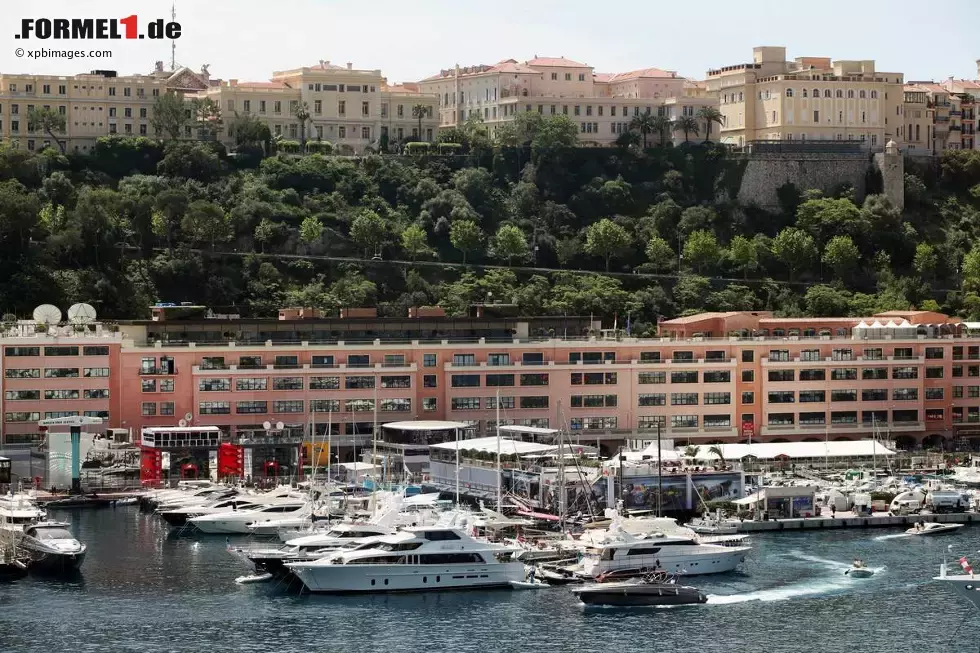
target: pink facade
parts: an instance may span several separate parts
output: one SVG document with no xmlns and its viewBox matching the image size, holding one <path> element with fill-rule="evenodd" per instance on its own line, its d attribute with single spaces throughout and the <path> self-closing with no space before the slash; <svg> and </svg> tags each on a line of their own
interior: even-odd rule
<svg viewBox="0 0 980 653">
<path fill-rule="evenodd" d="M 405 338 L 404 333 L 423 322 L 399 322 L 397 339 L 385 319 L 311 319 L 237 323 L 233 320 L 188 326 L 172 321 L 166 336 L 141 323 L 105 338 L 40 336 L 6 340 L 4 350 L 4 434 L 7 439 L 36 432 L 36 419 L 65 414 L 108 414 L 110 426 L 139 430 L 146 426 L 174 426 L 183 418 L 195 426 L 215 425 L 244 438 L 263 430 L 264 422 L 281 423 L 293 436 L 305 433 L 313 416 L 322 434 L 329 419 L 339 445 L 366 444 L 374 424 L 420 418 L 472 422 L 478 432 L 492 435 L 499 411 L 501 422 L 569 429 L 572 434 L 613 447 L 624 440 L 651 440 L 659 422 L 663 436 L 678 443 L 868 438 L 874 432 L 905 447 L 980 443 L 980 341 L 955 320 L 933 312 L 895 312 L 864 319 L 865 327 L 877 323 L 881 329 L 861 331 L 859 318 L 777 319 L 766 313 L 704 314 L 661 323 L 662 339 L 556 337 L 554 324 L 539 326 L 533 317 L 507 324 L 508 339 L 471 337 L 488 320 L 431 318 L 421 339 Z M 337 338 L 338 324 L 381 336 L 371 341 Z M 301 341 L 300 328 L 335 334 L 331 345 Z"/>
</svg>

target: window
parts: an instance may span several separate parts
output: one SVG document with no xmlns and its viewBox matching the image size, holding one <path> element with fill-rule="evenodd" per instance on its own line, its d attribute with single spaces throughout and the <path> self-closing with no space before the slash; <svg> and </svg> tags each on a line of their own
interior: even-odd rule
<svg viewBox="0 0 980 653">
<path fill-rule="evenodd" d="M 930 379 L 939 379 L 943 378 L 944 374 L 944 367 L 927 367 L 925 370 L 925 378 Z"/>
<path fill-rule="evenodd" d="M 768 394 L 768 403 L 795 403 L 795 392 L 791 391 L 770 391 Z"/>
<path fill-rule="evenodd" d="M 888 395 L 887 389 L 866 389 L 862 391 L 862 395 L 861 397 L 862 401 L 887 401 Z"/>
<path fill-rule="evenodd" d="M 157 404 L 154 402 L 143 402 L 141 405 L 141 416 L 155 416 L 157 411 Z"/>
<path fill-rule="evenodd" d="M 615 395 L 572 395 L 570 403 L 572 408 L 591 408 L 614 407 L 618 406 L 618 397 Z"/>
<path fill-rule="evenodd" d="M 729 405 L 731 402 L 731 393 L 727 392 L 708 392 L 703 394 L 703 403 L 706 405 Z"/>
<path fill-rule="evenodd" d="M 754 370 L 743 370 L 741 374 L 741 378 L 742 382 L 754 382 Z"/>
<path fill-rule="evenodd" d="M 862 380 L 883 380 L 888 378 L 888 369 L 883 367 L 877 368 L 862 368 Z"/>
<path fill-rule="evenodd" d="M 273 390 L 302 390 L 304 386 L 304 382 L 302 377 L 273 377 Z M 374 377 L 348 377 L 348 379 L 355 378 L 367 378 L 371 379 L 371 388 L 373 385 Z"/>
<path fill-rule="evenodd" d="M 141 392 L 156 392 L 156 379 L 141 379 Z"/>
<path fill-rule="evenodd" d="M 835 368 L 831 370 L 831 380 L 857 380 L 857 368 Z"/>
<path fill-rule="evenodd" d="M 832 352 L 832 360 L 837 361 L 848 361 L 853 360 L 853 354 L 852 349 L 848 348 L 835 348 Z"/>
<path fill-rule="evenodd" d="M 894 388 L 892 395 L 892 399 L 897 401 L 901 400 L 906 401 L 911 401 L 918 400 L 918 392 L 917 388 Z"/>
<path fill-rule="evenodd" d="M 451 410 L 480 410 L 480 397 L 451 397 Z"/>
<path fill-rule="evenodd" d="M 848 389 L 846 390 L 831 390 L 831 402 L 842 402 L 857 401 L 857 389 Z"/>
<path fill-rule="evenodd" d="M 698 393 L 671 393 L 671 405 L 698 405 Z"/>
<path fill-rule="evenodd" d="M 524 397 L 520 397 L 519 402 L 519 407 L 522 409 L 547 409 L 549 406 L 549 396 L 526 396 Z"/>
<path fill-rule="evenodd" d="M 704 428 L 731 428 L 731 415 L 722 414 L 720 415 L 704 415 L 702 424 Z"/>
<path fill-rule="evenodd" d="M 47 400 L 66 400 L 79 399 L 79 390 L 75 389 L 60 389 L 56 390 L 44 390 L 44 398 Z"/>
<path fill-rule="evenodd" d="M 666 372 L 639 372 L 637 379 L 638 384 L 662 384 L 666 383 Z"/>
<path fill-rule="evenodd" d="M 795 374 L 794 370 L 769 370 L 768 375 L 768 380 L 771 382 L 792 382 L 795 378 Z"/>
<path fill-rule="evenodd" d="M 381 400 L 379 411 L 383 412 L 406 412 L 411 411 L 411 399 L 405 398 L 386 398 Z"/>
<path fill-rule="evenodd" d="M 40 369 L 8 369 L 5 370 L 5 377 L 8 378 L 20 379 L 27 378 L 40 378 Z"/>
<path fill-rule="evenodd" d="M 12 423 L 19 422 L 40 421 L 40 412 L 7 412 L 5 414 L 4 421 Z"/>
<path fill-rule="evenodd" d="M 40 347 L 5 347 L 5 356 L 9 357 L 28 356 L 40 356 Z"/>
<path fill-rule="evenodd" d="M 909 380 L 918 378 L 918 368 L 914 367 L 894 367 L 892 370 L 892 379 L 898 379 Z"/>
<path fill-rule="evenodd" d="M 437 410 L 437 399 L 433 397 L 422 398 L 422 407 L 424 412 L 431 412 Z"/>
<path fill-rule="evenodd" d="M 533 374 L 520 374 L 520 386 L 545 386 L 549 385 L 549 374 L 544 374 L 537 373 Z"/>
<path fill-rule="evenodd" d="M 26 400 L 40 400 L 40 390 L 9 390 L 4 393 L 5 399 L 9 401 Z"/>
<path fill-rule="evenodd" d="M 218 391 L 229 391 L 231 386 L 231 378 L 203 378 L 198 381 L 199 390 L 203 392 Z"/>
<path fill-rule="evenodd" d="M 437 375 L 423 375 L 423 387 L 428 388 L 436 388 L 438 384 L 437 383 Z"/>
<path fill-rule="evenodd" d="M 731 375 L 730 371 L 705 371 L 703 374 L 703 383 L 727 383 L 731 381 Z"/>
<path fill-rule="evenodd" d="M 698 416 L 694 415 L 675 415 L 671 417 L 671 428 L 696 428 L 698 424 Z"/>
<path fill-rule="evenodd" d="M 746 405 L 750 405 L 754 403 L 754 392 L 742 392 L 741 398 L 742 404 Z"/>
<path fill-rule="evenodd" d="M 500 409 L 515 409 L 515 398 L 511 396 L 500 396 Z M 496 397 L 488 397 L 484 399 L 484 405 L 487 410 L 495 410 L 497 407 L 497 402 Z"/>
<path fill-rule="evenodd" d="M 381 388 L 386 389 L 392 388 L 403 389 L 411 388 L 411 381 L 409 376 L 381 376 Z"/>
<path fill-rule="evenodd" d="M 474 354 L 453 354 L 453 366 L 475 366 L 477 365 Z"/>
<path fill-rule="evenodd" d="M 292 356 L 276 355 L 274 363 L 274 367 L 277 369 L 290 369 L 299 367 L 297 356 Z"/>
<path fill-rule="evenodd" d="M 423 354 L 423 367 L 435 367 L 437 364 L 437 355 L 432 353 Z"/>
<path fill-rule="evenodd" d="M 769 413 L 768 423 L 770 426 L 793 425 L 794 423 L 794 413 Z"/>
<path fill-rule="evenodd" d="M 109 389 L 84 389 L 82 397 L 84 399 L 109 399 Z"/>
<path fill-rule="evenodd" d="M 665 399 L 666 395 L 663 393 L 652 393 L 648 394 L 638 394 L 638 405 L 642 407 L 647 406 L 662 406 L 666 405 Z"/>
<path fill-rule="evenodd" d="M 801 390 L 799 393 L 799 403 L 823 403 L 826 399 L 826 393 L 822 390 Z"/>
<path fill-rule="evenodd" d="M 944 400 L 944 388 L 941 387 L 937 388 L 925 388 L 925 400 Z"/>
<path fill-rule="evenodd" d="M 451 376 L 451 387 L 457 388 L 462 387 L 480 387 L 480 376 L 476 374 L 459 374 Z"/>
<path fill-rule="evenodd" d="M 173 416 L 175 413 L 175 402 L 159 402 L 159 414 L 162 416 Z M 90 411 L 85 411 L 86 417 Z M 103 418 L 107 417 L 107 415 Z"/>
<path fill-rule="evenodd" d="M 272 413 L 302 413 L 304 410 L 304 401 L 300 400 L 280 400 L 272 402 Z"/>
<path fill-rule="evenodd" d="M 257 369 L 263 367 L 261 356 L 240 356 L 238 367 L 244 369 Z"/>
<path fill-rule="evenodd" d="M 268 401 L 240 401 L 236 403 L 236 413 L 241 414 L 263 414 L 268 412 Z"/>
<path fill-rule="evenodd" d="M 44 356 L 78 356 L 79 352 L 79 348 L 76 346 L 49 346 L 44 348 Z"/>
<path fill-rule="evenodd" d="M 223 357 L 203 357 L 200 369 L 205 370 L 213 370 L 226 369 Z M 153 368 L 155 361 L 149 366 Z M 152 361 L 154 359 L 148 359 Z"/>
<path fill-rule="evenodd" d="M 109 346 L 83 346 L 83 355 L 88 356 L 109 356 Z"/>
<path fill-rule="evenodd" d="M 487 374 L 486 376 L 485 383 L 487 387 L 511 387 L 515 385 L 514 374 Z"/>
<path fill-rule="evenodd" d="M 671 383 L 698 383 L 698 371 L 684 371 L 682 372 L 671 372 Z"/>
<path fill-rule="evenodd" d="M 245 378 L 236 378 L 236 391 L 263 391 L 267 390 L 267 383 L 268 379 L 263 377 L 245 377 Z M 338 380 L 338 387 L 339 385 L 339 377 L 331 377 Z M 311 381 L 311 390 L 312 386 L 312 378 Z"/>
<path fill-rule="evenodd" d="M 79 374 L 79 368 L 48 368 L 44 370 L 44 378 L 78 378 Z"/>
<path fill-rule="evenodd" d="M 347 356 L 347 367 L 353 367 L 362 368 L 370 366 L 370 355 L 352 355 Z"/>
<path fill-rule="evenodd" d="M 340 412 L 340 400 L 335 399 L 325 400 L 321 399 L 319 400 L 311 400 L 310 407 L 311 412 L 318 413 Z"/>
<path fill-rule="evenodd" d="M 202 415 L 223 415 L 231 413 L 230 402 L 226 401 L 221 401 L 217 402 L 200 402 L 198 412 Z"/>
<path fill-rule="evenodd" d="M 375 376 L 347 376 L 345 379 L 345 389 L 373 389 L 375 386 Z"/>
</svg>

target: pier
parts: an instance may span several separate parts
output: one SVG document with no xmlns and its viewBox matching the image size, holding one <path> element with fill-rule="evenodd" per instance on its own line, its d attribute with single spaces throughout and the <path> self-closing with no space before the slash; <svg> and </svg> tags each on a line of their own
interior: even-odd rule
<svg viewBox="0 0 980 653">
<path fill-rule="evenodd" d="M 835 517 L 817 517 L 762 520 L 745 520 L 738 525 L 738 533 L 753 533 L 792 530 L 848 529 L 853 528 L 911 527 L 917 522 L 962 523 L 980 523 L 980 513 L 953 513 L 902 515 L 895 516 L 885 513 L 876 514 L 869 516 L 839 515 Z"/>
</svg>

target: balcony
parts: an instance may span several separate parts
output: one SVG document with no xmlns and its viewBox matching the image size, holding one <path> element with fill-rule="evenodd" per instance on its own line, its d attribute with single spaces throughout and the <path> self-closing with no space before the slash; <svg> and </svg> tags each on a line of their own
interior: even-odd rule
<svg viewBox="0 0 980 653">
<path fill-rule="evenodd" d="M 167 375 L 171 376 L 177 374 L 176 369 L 163 368 L 159 367 L 145 367 L 140 369 L 139 374 L 142 376 L 148 376 Z"/>
</svg>

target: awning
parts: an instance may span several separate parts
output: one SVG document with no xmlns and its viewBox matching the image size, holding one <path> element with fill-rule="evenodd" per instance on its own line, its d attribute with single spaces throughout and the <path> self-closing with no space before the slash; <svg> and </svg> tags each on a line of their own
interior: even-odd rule
<svg viewBox="0 0 980 653">
<path fill-rule="evenodd" d="M 753 505 L 765 501 L 766 496 L 764 490 L 755 493 L 744 498 L 733 501 L 734 504 L 739 505 Z"/>
</svg>

